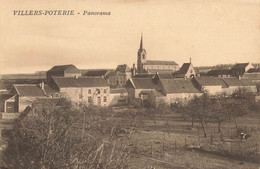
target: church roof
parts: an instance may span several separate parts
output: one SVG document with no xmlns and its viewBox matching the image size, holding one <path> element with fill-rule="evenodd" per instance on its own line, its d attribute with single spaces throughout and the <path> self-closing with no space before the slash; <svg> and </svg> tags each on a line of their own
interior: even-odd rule
<svg viewBox="0 0 260 169">
<path fill-rule="evenodd" d="M 144 62 L 144 65 L 178 65 L 176 62 L 172 61 L 165 61 L 151 60 L 147 60 L 145 64 Z"/>
</svg>

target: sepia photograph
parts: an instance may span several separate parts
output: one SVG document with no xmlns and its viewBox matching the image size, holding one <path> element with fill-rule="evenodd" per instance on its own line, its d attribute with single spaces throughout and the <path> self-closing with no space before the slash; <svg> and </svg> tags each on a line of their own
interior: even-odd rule
<svg viewBox="0 0 260 169">
<path fill-rule="evenodd" d="M 98 0 L 94 1 L 88 0 L 0 0 L 0 169 L 260 169 L 260 0 Z"/>
</svg>

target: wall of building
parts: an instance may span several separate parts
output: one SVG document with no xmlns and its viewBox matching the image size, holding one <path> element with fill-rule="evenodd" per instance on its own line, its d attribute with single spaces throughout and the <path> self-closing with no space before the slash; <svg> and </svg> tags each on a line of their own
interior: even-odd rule
<svg viewBox="0 0 260 169">
<path fill-rule="evenodd" d="M 183 102 L 191 100 L 193 98 L 195 97 L 193 96 L 200 96 L 203 94 L 201 93 L 174 93 L 170 94 L 167 94 L 164 99 L 164 100 L 169 104 L 177 102 Z"/>
<path fill-rule="evenodd" d="M 109 106 L 121 105 L 129 103 L 128 102 L 128 93 L 110 93 L 109 98 Z"/>
<path fill-rule="evenodd" d="M 213 95 L 220 93 L 222 93 L 223 92 L 222 87 L 221 85 L 217 86 L 203 86 L 202 89 L 203 90 L 208 92 L 208 94 Z"/>
<path fill-rule="evenodd" d="M 95 105 L 99 105 L 99 97 L 100 99 L 100 106 L 107 106 L 109 105 L 109 101 L 110 89 L 107 85 L 107 87 L 97 87 L 79 88 L 60 88 L 60 92 L 64 97 L 68 98 L 72 101 L 78 103 L 79 103 L 83 102 L 88 104 L 92 103 Z M 99 95 L 97 91 L 98 90 L 100 91 Z M 106 89 L 106 93 L 105 91 Z"/>
<path fill-rule="evenodd" d="M 178 65 L 143 65 L 143 67 L 145 70 L 154 69 L 159 69 L 170 70 L 177 71 L 179 69 Z"/>
</svg>

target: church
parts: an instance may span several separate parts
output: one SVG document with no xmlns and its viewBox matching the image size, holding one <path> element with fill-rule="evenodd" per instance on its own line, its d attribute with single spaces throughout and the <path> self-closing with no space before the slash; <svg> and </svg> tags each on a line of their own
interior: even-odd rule
<svg viewBox="0 0 260 169">
<path fill-rule="evenodd" d="M 142 74 L 155 74 L 156 72 L 160 74 L 166 74 L 175 72 L 179 70 L 179 66 L 176 62 L 172 61 L 151 60 L 147 60 L 147 55 L 146 51 L 143 47 L 143 37 L 141 34 L 141 38 L 140 47 L 137 53 L 137 72 L 135 73 Z"/>
</svg>

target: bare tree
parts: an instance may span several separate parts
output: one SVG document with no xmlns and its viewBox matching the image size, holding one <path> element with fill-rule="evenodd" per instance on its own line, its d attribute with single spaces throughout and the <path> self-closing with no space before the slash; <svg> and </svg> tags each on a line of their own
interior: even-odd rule
<svg viewBox="0 0 260 169">
<path fill-rule="evenodd" d="M 69 102 L 63 99 L 55 100 L 44 99 L 36 101 L 32 106 L 27 108 L 15 122 L 14 127 L 8 139 L 8 145 L 4 152 L 4 157 L 8 168 L 16 168 L 14 169 L 25 168 L 29 169 L 38 168 L 42 169 L 61 168 L 120 168 L 125 167 L 129 152 L 126 148 L 118 151 L 115 147 L 117 140 L 117 135 L 120 134 L 120 126 L 114 123 L 108 122 L 109 119 L 99 122 L 104 124 L 102 129 L 95 128 L 92 122 L 93 118 L 87 118 L 95 115 L 94 113 L 100 108 L 87 107 L 83 110 L 79 109 Z M 86 118 L 82 119 L 84 111 L 86 115 Z M 82 123 L 86 124 L 82 128 Z"/>
</svg>

